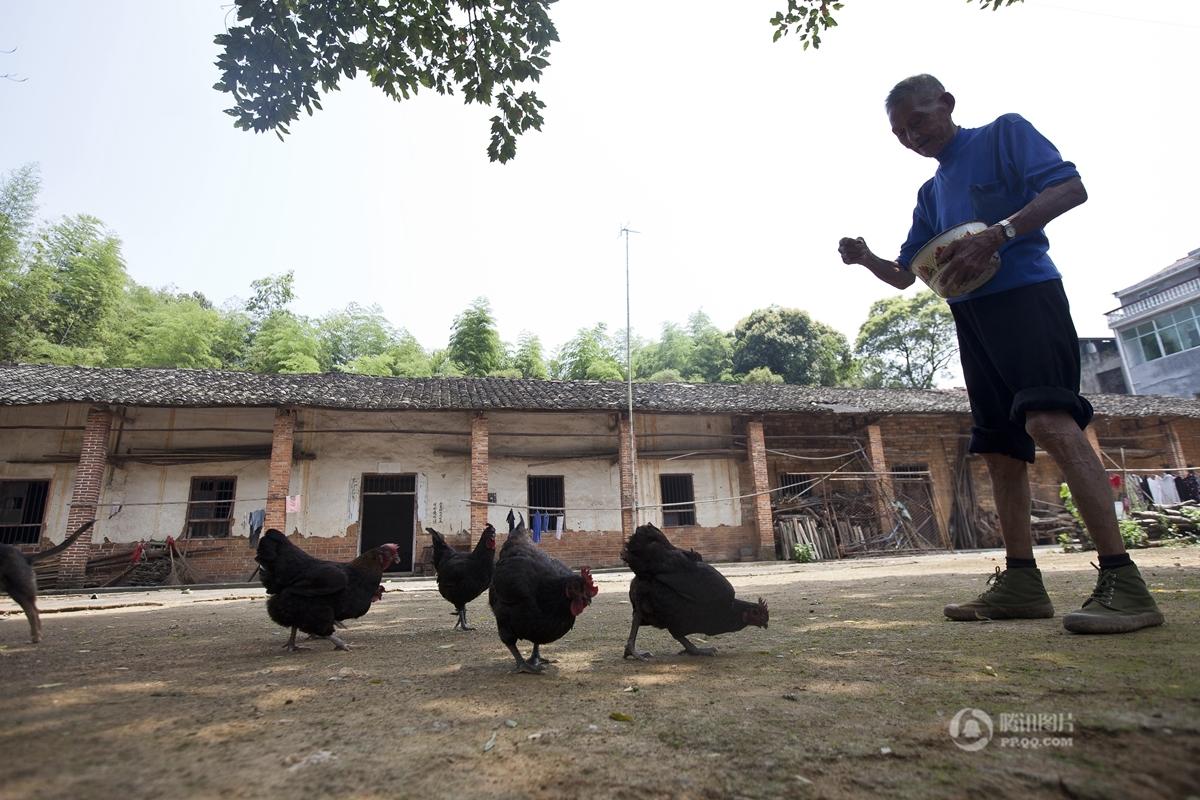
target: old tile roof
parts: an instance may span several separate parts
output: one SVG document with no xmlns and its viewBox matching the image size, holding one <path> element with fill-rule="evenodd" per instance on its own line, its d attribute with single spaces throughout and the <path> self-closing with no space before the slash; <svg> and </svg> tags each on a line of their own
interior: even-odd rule
<svg viewBox="0 0 1200 800">
<path fill-rule="evenodd" d="M 618 382 L 529 380 L 498 378 L 384 378 L 340 373 L 318 374 L 267 374 L 214 370 L 97 368 L 33 365 L 0 365 L 0 405 L 35 405 L 70 402 L 169 407 L 270 407 L 281 406 L 365 410 L 491 410 L 616 411 L 626 406 L 626 385 Z M 962 390 L 887 390 L 765 385 L 635 383 L 635 410 L 664 413 L 859 413 L 871 415 L 969 413 L 966 395 Z M 1200 401 L 1158 396 L 1097 395 L 1090 397 L 1099 414 L 1111 416 L 1160 416 L 1200 418 Z"/>
</svg>

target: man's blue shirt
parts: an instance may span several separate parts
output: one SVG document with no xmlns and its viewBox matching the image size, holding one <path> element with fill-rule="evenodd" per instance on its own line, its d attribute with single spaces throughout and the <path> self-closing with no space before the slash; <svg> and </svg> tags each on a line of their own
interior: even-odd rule
<svg viewBox="0 0 1200 800">
<path fill-rule="evenodd" d="M 964 222 L 979 220 L 991 225 L 1016 213 L 1047 187 L 1079 176 L 1074 164 L 1063 160 L 1058 150 L 1025 119 L 1016 114 L 1005 114 L 986 126 L 970 129 L 962 128 L 936 158 L 940 163 L 935 175 L 920 188 L 912 226 L 897 261 L 907 270 L 918 249 L 939 233 Z M 951 304 L 1061 277 L 1048 254 L 1049 242 L 1042 229 L 1025 234 L 1000 247 L 1001 267 L 990 281 L 971 293 L 950 300 Z"/>
</svg>

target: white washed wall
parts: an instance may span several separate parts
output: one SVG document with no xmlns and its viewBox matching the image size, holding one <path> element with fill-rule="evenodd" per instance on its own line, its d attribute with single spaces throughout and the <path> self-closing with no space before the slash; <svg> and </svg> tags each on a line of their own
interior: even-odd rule
<svg viewBox="0 0 1200 800">
<path fill-rule="evenodd" d="M 289 493 L 302 496 L 300 512 L 287 515 L 287 531 L 331 538 L 356 533 L 360 509 L 360 484 L 363 473 L 416 473 L 418 524 L 451 533 L 468 529 L 470 412 L 352 412 L 308 409 L 299 411 L 295 450 L 314 455 L 316 459 L 295 461 Z M 501 505 L 489 511 L 489 521 L 503 532 L 508 508 L 526 509 L 528 475 L 563 475 L 567 506 L 576 510 L 567 512 L 568 531 L 620 530 L 616 419 L 613 414 L 494 412 L 489 414 L 490 490 Z M 233 534 L 248 535 L 247 515 L 265 505 L 268 461 L 261 460 L 164 466 L 127 463 L 123 468 L 110 465 L 100 502 L 124 504 L 110 520 L 111 507 L 101 508 L 94 539 L 124 542 L 181 533 L 192 477 L 237 477 Z M 128 408 L 119 446 L 121 454 L 131 449 L 270 444 L 274 409 L 168 409 Z M 0 478 L 51 479 L 47 534 L 55 541 L 63 538 L 75 464 L 14 464 L 56 453 L 78 454 L 81 431 L 0 431 Z M 648 457 L 638 463 L 640 503 L 659 504 L 659 473 L 692 473 L 697 501 L 740 494 L 737 460 L 727 457 L 665 461 Z M 0 425 L 83 425 L 87 405 L 0 408 Z M 730 420 L 718 417 L 638 415 L 638 433 L 729 433 Z M 697 524 L 706 527 L 742 524 L 740 503 L 697 504 Z M 659 436 L 642 441 L 642 451 L 701 449 L 729 446 L 729 440 Z M 245 428 L 243 432 L 188 431 L 184 428 Z M 654 510 L 646 518 L 660 523 L 662 517 Z M 118 419 L 109 442 L 117 442 Z"/>
</svg>

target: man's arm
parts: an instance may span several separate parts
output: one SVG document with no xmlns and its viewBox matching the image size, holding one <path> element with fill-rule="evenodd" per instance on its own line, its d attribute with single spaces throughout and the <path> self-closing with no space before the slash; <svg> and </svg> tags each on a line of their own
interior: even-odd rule
<svg viewBox="0 0 1200 800">
<path fill-rule="evenodd" d="M 900 266 L 897 262 L 884 259 L 877 256 L 872 252 L 861 237 L 855 238 L 846 238 L 839 240 L 839 251 L 844 263 L 863 265 L 878 278 L 900 290 L 911 286 L 915 279 L 914 275 Z"/>
<path fill-rule="evenodd" d="M 947 291 L 953 294 L 957 286 L 964 284 L 985 268 L 992 256 L 1006 241 L 1003 229 L 996 224 L 981 232 L 952 242 L 942 252 L 938 262 L 946 264 L 947 279 L 944 285 Z M 1018 236 L 1043 228 L 1052 220 L 1087 200 L 1087 193 L 1079 177 L 1075 177 L 1048 187 L 1038 194 L 1025 206 L 1009 218 Z"/>
</svg>

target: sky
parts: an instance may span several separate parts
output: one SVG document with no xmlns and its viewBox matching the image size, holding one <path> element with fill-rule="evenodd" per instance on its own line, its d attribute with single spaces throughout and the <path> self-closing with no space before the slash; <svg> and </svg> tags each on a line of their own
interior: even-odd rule
<svg viewBox="0 0 1200 800">
<path fill-rule="evenodd" d="M 562 0 L 551 8 L 560 36 L 538 94 L 546 104 L 544 129 L 521 137 L 516 160 L 505 165 L 487 162 L 489 109 L 431 93 L 398 104 L 360 80 L 343 84 L 313 117 L 301 116 L 284 142 L 233 128 L 228 96 L 216 91 L 214 35 L 224 30 L 230 6 L 219 1 L 0 0 L 0 51 L 0 71 L 25 80 L 0 80 L 0 174 L 32 161 L 41 165 L 43 219 L 84 212 L 97 216 L 120 237 L 129 273 L 141 284 L 201 291 L 216 303 L 249 295 L 253 278 L 294 270 L 298 312 L 315 317 L 353 302 L 375 304 L 428 348 L 445 346 L 454 317 L 480 295 L 490 299 L 504 341 L 532 331 L 550 352 L 582 327 L 604 321 L 612 331 L 625 327 L 625 248 L 618 229 L 629 226 L 633 329 L 645 338 L 701 309 L 726 331 L 754 309 L 773 304 L 801 308 L 853 340 L 873 301 L 896 293 L 862 268 L 842 265 L 836 250 L 840 236 L 862 236 L 879 255 L 894 257 L 908 230 L 917 189 L 937 165 L 902 148 L 890 132 L 882 101 L 895 81 L 922 71 L 937 75 L 957 99 L 956 122 L 972 128 L 1011 111 L 1025 116 L 1078 167 L 1091 199 L 1050 225 L 1051 255 L 1062 270 L 1080 336 L 1109 336 L 1103 313 L 1117 305 L 1112 294 L 1200 247 L 1196 40 L 1200 35 L 1200 4 L 1191 0 L 1034 0 L 993 12 L 959 0 L 848 0 L 819 50 L 804 51 L 790 38 L 772 44 L 769 19 L 787 0 Z"/>
</svg>

